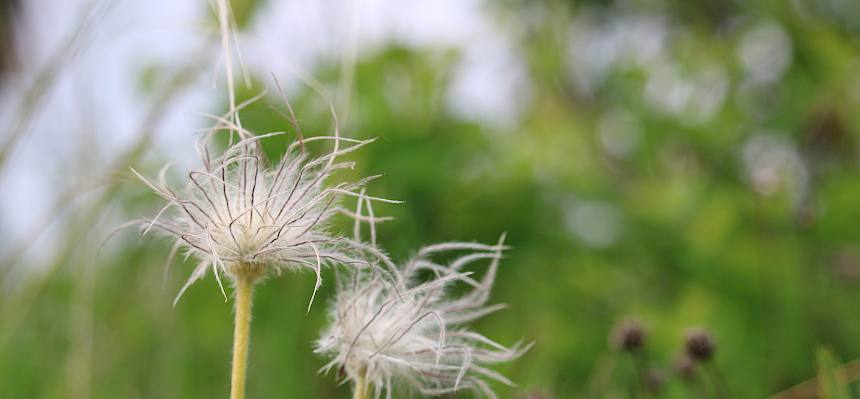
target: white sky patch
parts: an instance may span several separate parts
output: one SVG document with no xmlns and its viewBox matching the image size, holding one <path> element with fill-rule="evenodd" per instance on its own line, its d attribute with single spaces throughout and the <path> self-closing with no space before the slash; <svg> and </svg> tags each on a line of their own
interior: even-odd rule
<svg viewBox="0 0 860 399">
<path fill-rule="evenodd" d="M 0 237 L 11 247 L 48 216 L 51 205 L 68 185 L 99 173 L 116 153 L 130 144 L 152 102 L 151 96 L 141 92 L 141 73 L 148 67 L 173 70 L 185 64 L 204 40 L 215 31 L 206 4 L 193 0 L 153 0 L 145 2 L 127 0 L 111 2 L 104 17 L 98 20 L 82 55 L 63 67 L 60 78 L 40 106 L 40 112 L 28 126 L 28 137 L 18 144 L 4 171 L 0 172 L 0 185 L 6 194 L 0 200 Z M 247 69 L 270 84 L 269 73 L 276 73 L 288 91 L 297 86 L 296 73 L 311 71 L 320 60 L 338 61 L 343 51 L 353 49 L 358 57 L 377 51 L 392 42 L 416 48 L 451 48 L 463 53 L 462 62 L 455 68 L 448 105 L 456 115 L 494 125 L 515 123 L 520 108 L 529 97 L 525 67 L 512 38 L 487 15 L 480 0 L 424 0 L 409 2 L 390 0 L 316 0 L 274 1 L 264 2 L 248 29 L 240 34 L 239 44 Z M 25 2 L 20 64 L 21 72 L 0 99 L 2 111 L 0 126 L 11 126 L 15 104 L 34 75 L 76 27 L 84 9 L 99 1 L 34 0 Z M 193 145 L 194 131 L 205 123 L 197 114 L 213 110 L 225 97 L 221 64 L 209 70 L 183 95 L 178 97 L 160 123 L 155 142 L 148 155 L 160 154 L 178 161 L 177 169 L 185 169 L 197 163 Z M 88 147 L 84 161 L 79 155 L 82 146 Z"/>
<path fill-rule="evenodd" d="M 407 2 L 392 0 L 363 0 L 350 6 L 341 1 L 301 1 L 266 3 L 248 33 L 243 35 L 242 49 L 253 72 L 263 77 L 272 71 L 302 71 L 322 60 L 337 60 L 354 45 L 359 56 L 373 53 L 392 43 L 419 49 L 455 49 L 461 51 L 462 59 L 455 67 L 447 101 L 448 107 L 455 115 L 496 127 L 505 127 L 515 123 L 523 106 L 531 96 L 525 65 L 508 32 L 497 27 L 483 10 L 481 0 L 426 0 Z M 296 82 L 291 76 L 286 76 L 289 88 Z M 307 16 L 292 23 L 296 15 Z"/>
<path fill-rule="evenodd" d="M 603 82 L 609 72 L 615 67 L 643 67 L 666 57 L 666 44 L 668 36 L 672 33 L 669 26 L 662 17 L 649 15 L 602 15 L 596 11 L 586 11 L 578 13 L 570 27 L 569 55 L 571 72 L 578 89 L 584 94 L 592 95 Z"/>
<path fill-rule="evenodd" d="M 577 89 L 584 95 L 593 96 L 613 70 L 640 70 L 646 74 L 646 83 L 643 95 L 646 102 L 657 111 L 677 118 L 685 124 L 698 124 L 706 122 L 721 110 L 729 89 L 728 75 L 722 65 L 714 62 L 699 65 L 694 68 L 685 68 L 675 60 L 672 54 L 674 43 L 682 43 L 686 32 L 680 27 L 672 25 L 659 15 L 602 13 L 595 10 L 588 10 L 578 14 L 573 21 L 569 35 L 569 54 L 570 72 Z"/>
<path fill-rule="evenodd" d="M 16 247 L 32 237 L 49 217 L 52 205 L 72 186 L 101 175 L 114 156 L 130 144 L 151 102 L 140 90 L 140 72 L 145 65 L 176 67 L 182 65 L 200 41 L 198 7 L 193 0 L 156 0 L 144 3 L 124 1 L 112 4 L 83 39 L 85 43 L 77 57 L 67 60 L 60 70 L 55 84 L 47 92 L 36 115 L 26 127 L 24 140 L 19 141 L 0 177 L 0 185 L 7 194 L 0 202 L 0 214 L 4 220 L 0 229 L 7 249 Z M 17 121 L 16 106 L 38 72 L 65 43 L 85 13 L 95 2 L 47 0 L 36 0 L 24 3 L 20 50 L 18 75 L 14 77 L 0 100 L 4 111 L 0 126 L 9 127 Z M 211 108 L 211 95 L 199 90 L 191 90 L 192 95 L 179 96 L 156 133 L 156 150 L 180 161 L 193 159 L 193 137 L 190 133 L 197 125 L 189 113 Z M 40 239 L 40 255 L 49 257 L 50 251 L 43 250 L 55 239 L 50 232 Z"/>
<path fill-rule="evenodd" d="M 448 105 L 455 114 L 467 119 L 475 120 L 496 127 L 509 127 L 515 125 L 525 104 L 530 100 L 531 91 L 527 73 L 516 50 L 512 48 L 504 40 L 494 40 L 489 36 L 484 38 L 483 44 L 467 48 L 462 61 L 456 68 L 453 81 L 448 93 Z"/>
</svg>

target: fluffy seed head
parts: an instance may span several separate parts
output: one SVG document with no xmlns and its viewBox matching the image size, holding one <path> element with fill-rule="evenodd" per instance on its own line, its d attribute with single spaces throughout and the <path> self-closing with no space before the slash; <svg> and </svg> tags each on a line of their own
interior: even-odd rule
<svg viewBox="0 0 860 399">
<path fill-rule="evenodd" d="M 366 263 L 357 257 L 350 241 L 329 233 L 326 226 L 333 214 L 343 210 L 336 205 L 340 196 L 357 196 L 366 201 L 383 199 L 364 196 L 359 190 L 373 177 L 354 182 L 327 184 L 326 179 L 336 171 L 354 167 L 352 162 L 338 162 L 337 158 L 372 142 L 341 138 L 336 127 L 334 136 L 320 136 L 302 139 L 297 125 L 299 139 L 289 146 L 279 162 L 270 163 L 261 149 L 260 140 L 287 133 L 282 132 L 254 135 L 226 118 L 212 116 L 218 122 L 197 144 L 203 167 L 187 174 L 187 183 L 183 189 L 173 189 L 165 182 L 166 166 L 162 171 L 157 182 L 152 182 L 133 170 L 136 175 L 168 202 L 153 219 L 139 221 L 145 235 L 152 228 L 176 239 L 172 255 L 180 248 L 199 260 L 199 264 L 177 296 L 177 300 L 190 285 L 211 270 L 221 286 L 220 275 L 224 274 L 233 279 L 240 275 L 256 280 L 284 270 L 304 268 L 312 270 L 317 274 L 317 289 L 320 284 L 320 268 L 327 264 L 345 264 L 359 267 Z M 304 142 L 328 140 L 334 143 L 334 150 L 318 158 L 309 157 L 304 150 Z M 211 137 L 228 130 L 239 134 L 228 133 L 231 143 L 220 155 L 214 156 L 210 150 Z"/>
<path fill-rule="evenodd" d="M 530 347 L 518 344 L 508 348 L 465 328 L 464 324 L 504 307 L 500 305 L 486 306 L 503 248 L 501 240 L 496 246 L 467 243 L 446 243 L 425 247 L 410 261 L 399 267 L 380 257 L 385 264 L 378 269 L 356 273 L 339 284 L 338 292 L 330 312 L 330 325 L 317 342 L 316 351 L 332 360 L 321 370 L 342 369 L 347 380 L 361 381 L 362 377 L 373 387 L 377 398 L 384 392 L 391 398 L 393 382 L 408 384 L 425 395 L 440 395 L 463 389 L 471 389 L 490 397 L 496 397 L 486 382 L 492 380 L 512 385 L 505 377 L 487 368 L 491 364 L 516 359 Z M 475 251 L 459 257 L 446 265 L 436 264 L 430 255 L 456 250 Z M 468 265 L 479 260 L 490 260 L 490 265 L 480 280 L 472 279 L 472 273 L 462 270 Z M 455 284 L 471 287 L 464 295 L 453 296 L 450 291 Z"/>
</svg>

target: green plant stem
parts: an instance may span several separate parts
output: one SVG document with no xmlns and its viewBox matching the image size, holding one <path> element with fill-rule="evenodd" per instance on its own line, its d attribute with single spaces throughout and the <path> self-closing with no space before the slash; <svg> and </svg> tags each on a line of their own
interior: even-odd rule
<svg viewBox="0 0 860 399">
<path fill-rule="evenodd" d="M 249 342 L 252 296 L 254 283 L 251 277 L 240 275 L 236 281 L 235 315 L 234 330 L 233 355 L 231 381 L 231 399 L 244 399 L 245 393 L 247 363 Z"/>
<path fill-rule="evenodd" d="M 711 361 L 706 366 L 711 376 L 712 384 L 714 385 L 716 394 L 719 399 L 723 399 L 731 397 L 729 394 L 727 385 L 724 380 L 720 371 L 716 364 Z"/>
<path fill-rule="evenodd" d="M 646 361 L 645 355 L 640 351 L 632 354 L 632 359 L 636 375 L 637 383 L 638 388 L 636 397 L 651 397 L 650 392 L 648 387 L 645 381 L 646 375 L 646 369 L 645 365 Z"/>
<path fill-rule="evenodd" d="M 359 375 L 355 382 L 354 386 L 353 399 L 366 399 L 369 397 L 368 392 L 368 387 L 364 370 Z"/>
</svg>

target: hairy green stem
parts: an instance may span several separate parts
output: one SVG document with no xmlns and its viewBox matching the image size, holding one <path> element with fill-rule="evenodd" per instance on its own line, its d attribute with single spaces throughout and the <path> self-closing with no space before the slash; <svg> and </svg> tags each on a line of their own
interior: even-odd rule
<svg viewBox="0 0 860 399">
<path fill-rule="evenodd" d="M 362 370 L 359 375 L 355 382 L 354 386 L 353 399 L 365 399 L 369 398 L 368 391 L 368 385 L 366 379 L 366 373 Z"/>
<path fill-rule="evenodd" d="M 245 393 L 247 363 L 249 342 L 252 298 L 254 281 L 251 276 L 239 275 L 236 281 L 235 316 L 234 329 L 233 355 L 231 381 L 231 399 L 244 399 Z"/>
</svg>

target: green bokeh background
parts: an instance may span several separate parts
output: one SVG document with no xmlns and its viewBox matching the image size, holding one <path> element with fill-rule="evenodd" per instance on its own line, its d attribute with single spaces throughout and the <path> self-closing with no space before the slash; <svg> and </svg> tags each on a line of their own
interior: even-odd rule
<svg viewBox="0 0 860 399">
<path fill-rule="evenodd" d="M 648 327 L 647 364 L 669 378 L 657 397 L 688 398 L 711 390 L 704 375 L 692 385 L 675 378 L 673 368 L 688 327 L 702 326 L 712 330 L 718 342 L 715 361 L 734 399 L 764 397 L 816 376 L 816 349 L 829 347 L 840 363 L 860 357 L 860 179 L 858 175 L 860 124 L 860 13 L 834 12 L 828 2 L 741 1 L 632 1 L 610 7 L 601 2 L 509 1 L 487 5 L 499 22 L 515 28 L 532 92 L 515 124 L 478 123 L 461 118 L 445 104 L 447 84 L 461 55 L 450 49 L 415 50 L 394 45 L 360 57 L 355 68 L 355 85 L 344 135 L 379 140 L 351 156 L 359 166 L 343 178 L 383 173 L 369 188 L 374 195 L 404 200 L 404 205 L 377 205 L 376 213 L 397 217 L 379 228 L 379 242 L 394 258 L 403 260 L 422 245 L 449 240 L 492 242 L 504 231 L 512 248 L 503 262 L 492 299 L 511 306 L 474 324 L 475 329 L 499 342 L 534 341 L 536 346 L 518 361 L 497 368 L 519 385 L 515 388 L 498 386 L 499 397 L 512 398 L 540 392 L 550 398 L 626 398 L 637 383 L 631 359 L 613 352 L 607 340 L 613 325 L 624 316 L 634 315 Z M 166 242 L 123 234 L 98 257 L 94 251 L 105 234 L 80 234 L 85 214 L 69 221 L 69 248 L 93 248 L 70 252 L 56 261 L 47 279 L 23 279 L 15 294 L 4 296 L 0 324 L 0 398 L 223 398 L 228 393 L 232 311 L 210 276 L 192 287 L 174 309 L 170 303 L 194 264 L 176 263 L 162 288 L 162 267 L 169 248 Z M 642 68 L 628 64 L 613 68 L 588 96 L 573 83 L 565 34 L 584 11 L 606 19 L 629 12 L 661 16 L 686 33 L 669 44 L 672 62 L 686 72 L 714 62 L 727 70 L 728 92 L 720 109 L 704 123 L 655 111 L 643 96 L 647 78 Z M 347 398 L 348 386 L 336 387 L 336 376 L 316 374 L 324 362 L 310 348 L 323 322 L 333 280 L 327 271 L 319 301 L 307 315 L 305 309 L 313 287 L 312 274 L 289 274 L 266 282 L 256 292 L 248 387 L 248 398 Z M 754 191 L 743 167 L 743 147 L 755 133 L 767 129 L 796 151 L 808 172 L 808 187 L 799 199 L 791 193 L 792 174 L 770 194 Z M 746 90 L 736 51 L 743 32 L 760 22 L 778 23 L 792 41 L 792 62 L 779 82 Z M 620 226 L 616 241 L 605 247 L 588 245 L 570 230 L 571 208 L 583 203 L 603 204 Z M 636 117 L 640 142 L 626 158 L 606 153 L 597 132 L 602 115 L 621 108 Z M 144 187 L 125 176 L 119 190 L 110 193 L 107 208 L 129 219 L 156 212 L 160 202 Z M 307 135 L 332 131 L 326 102 L 310 89 L 300 88 L 290 95 Z M 285 129 L 285 121 L 267 106 L 281 106 L 275 95 L 243 112 L 245 126 L 259 132 Z M 324 83 L 336 88 L 341 66 L 334 59 L 312 71 Z M 156 155 L 137 167 L 153 175 L 165 159 Z M 265 141 L 270 155 L 281 152 L 287 139 Z M 236 5 L 243 18 L 253 18 L 254 7 Z M 334 229 L 349 233 L 350 223 L 341 219 Z M 246 99 L 259 91 L 260 84 L 239 94 Z"/>
</svg>

